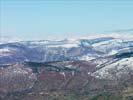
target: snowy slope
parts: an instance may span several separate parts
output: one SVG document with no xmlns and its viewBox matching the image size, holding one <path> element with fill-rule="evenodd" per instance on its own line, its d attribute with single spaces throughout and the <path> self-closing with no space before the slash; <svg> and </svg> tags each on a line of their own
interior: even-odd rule
<svg viewBox="0 0 133 100">
<path fill-rule="evenodd" d="M 58 61 L 71 60 L 84 60 L 88 61 L 94 59 L 96 59 L 100 57 L 103 57 L 115 55 L 121 52 L 127 51 L 133 51 L 133 40 L 130 36 L 130 38 L 124 38 L 124 39 L 118 36 L 114 35 L 115 36 L 107 35 L 102 35 L 98 37 L 97 36 L 93 37 L 88 37 L 73 39 L 55 40 L 48 40 L 30 41 L 19 41 L 13 42 L 7 41 L 0 45 L 0 62 L 3 63 L 11 62 L 15 62 L 19 61 L 19 62 L 23 61 L 27 61 L 46 62 Z"/>
<path fill-rule="evenodd" d="M 94 73 L 92 74 L 95 76 L 99 78 L 103 78 L 112 79 L 119 77 L 123 74 L 127 74 L 127 76 L 132 69 L 133 72 L 133 57 L 129 57 L 131 58 L 124 58 L 120 60 L 106 66 L 98 70 Z"/>
</svg>

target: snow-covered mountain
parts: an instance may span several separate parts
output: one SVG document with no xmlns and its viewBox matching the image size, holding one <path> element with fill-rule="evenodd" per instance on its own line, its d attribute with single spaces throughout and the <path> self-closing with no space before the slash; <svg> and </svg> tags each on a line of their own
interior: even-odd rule
<svg viewBox="0 0 133 100">
<path fill-rule="evenodd" d="M 116 61 L 115 61 L 111 63 L 106 64 L 106 65 L 95 72 L 93 74 L 95 77 L 109 79 L 113 80 L 116 79 L 123 78 L 123 80 L 127 79 L 131 74 L 133 71 L 133 57 L 128 57 L 130 58 L 124 58 L 120 60 Z"/>
<path fill-rule="evenodd" d="M 1 42 L 0 47 L 0 98 L 9 93 L 13 93 L 27 91 L 29 90 L 33 92 L 30 93 L 39 93 L 42 95 L 44 90 L 45 89 L 48 91 L 54 90 L 69 91 L 78 91 L 84 92 L 88 91 L 88 93 L 97 94 L 95 93 L 100 92 L 106 89 L 109 92 L 117 93 L 121 88 L 126 86 L 131 87 L 133 83 L 133 38 L 123 38 L 116 36 L 102 36 L 98 37 L 87 37 L 75 39 L 55 40 L 50 40 L 28 41 Z"/>
<path fill-rule="evenodd" d="M 0 46 L 0 62 L 1 64 L 8 63 L 21 62 L 26 61 L 45 62 L 59 61 L 70 60 L 90 60 L 95 59 L 101 57 L 109 56 L 114 55 L 121 52 L 128 51 L 132 52 L 133 44 L 133 40 L 124 39 L 111 37 L 104 37 L 106 36 L 98 38 L 92 38 L 94 39 L 89 38 L 69 39 L 52 41 L 48 40 L 34 41 L 21 41 L 17 42 L 1 43 Z"/>
</svg>

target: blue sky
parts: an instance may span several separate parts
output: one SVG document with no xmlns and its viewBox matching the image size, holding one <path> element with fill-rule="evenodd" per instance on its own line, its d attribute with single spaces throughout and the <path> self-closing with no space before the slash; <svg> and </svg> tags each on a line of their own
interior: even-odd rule
<svg viewBox="0 0 133 100">
<path fill-rule="evenodd" d="M 0 3 L 0 34 L 4 36 L 9 36 L 21 38 L 21 39 L 26 40 L 38 39 L 59 38 L 61 37 L 65 38 L 78 35 L 81 36 L 94 33 L 99 33 L 99 34 L 105 31 L 110 31 L 122 29 L 129 29 L 133 28 L 133 2 L 130 0 L 107 0 L 109 1 L 103 0 L 71 0 L 57 0 L 59 1 L 53 0 L 21 0 L 1 0 Z"/>
</svg>

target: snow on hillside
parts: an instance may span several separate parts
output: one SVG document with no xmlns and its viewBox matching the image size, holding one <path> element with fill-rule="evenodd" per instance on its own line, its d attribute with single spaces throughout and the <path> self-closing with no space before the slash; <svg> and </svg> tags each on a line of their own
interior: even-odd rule
<svg viewBox="0 0 133 100">
<path fill-rule="evenodd" d="M 133 70 L 133 57 L 129 57 L 131 58 L 124 58 L 120 60 L 106 66 L 100 69 L 94 73 L 92 74 L 95 76 L 101 78 L 110 78 L 108 79 L 117 78 L 115 77 L 122 75 L 120 74 L 127 73 L 128 75 L 129 71 L 129 70 Z"/>
<path fill-rule="evenodd" d="M 0 57 L 3 56 L 7 56 L 11 55 L 11 50 L 8 48 L 4 48 L 0 49 Z"/>
<path fill-rule="evenodd" d="M 58 40 L 47 40 L 29 41 L 18 41 L 14 39 L 8 38 L 4 40 L 1 39 L 0 52 L 0 56 L 1 56 L 0 60 L 6 63 L 7 60 L 8 62 L 10 57 L 10 61 L 18 61 L 25 61 L 26 59 L 30 61 L 36 61 L 41 62 L 39 61 L 45 62 L 54 61 L 73 60 L 83 60 L 87 61 L 99 58 L 100 57 L 112 56 L 117 54 L 121 52 L 133 51 L 132 47 L 133 49 L 133 40 L 132 36 L 128 35 L 123 38 L 118 34 L 112 35 L 114 34 L 102 34 L 98 35 L 93 34 L 95 35 L 90 35 L 86 37 L 80 37 L 76 39 L 74 38 Z M 102 62 L 100 61 L 99 61 L 100 63 Z M 3 57 L 6 56 L 8 57 Z"/>
</svg>

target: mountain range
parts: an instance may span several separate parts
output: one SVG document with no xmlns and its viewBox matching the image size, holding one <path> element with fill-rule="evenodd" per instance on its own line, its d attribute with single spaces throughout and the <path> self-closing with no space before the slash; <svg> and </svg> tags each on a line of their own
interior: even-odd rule
<svg viewBox="0 0 133 100">
<path fill-rule="evenodd" d="M 54 93 L 56 92 L 59 98 L 64 98 L 58 95 L 71 95 L 69 94 L 78 95 L 85 94 L 85 98 L 88 94 L 90 99 L 81 99 L 83 97 L 81 96 L 79 97 L 80 99 L 56 99 L 57 100 L 92 100 L 94 96 L 96 96 L 103 92 L 115 97 L 118 95 L 122 98 L 127 98 L 123 100 L 130 100 L 133 96 L 131 92 L 129 91 L 131 95 L 125 96 L 125 91 L 129 89 L 132 91 L 133 89 L 133 38 L 124 38 L 107 35 L 105 36 L 95 37 L 91 38 L 87 37 L 75 39 L 53 40 L 23 41 L 1 42 L 0 45 L 0 98 L 4 100 L 5 98 L 8 100 L 12 100 L 20 95 L 24 95 L 22 100 L 29 100 L 26 98 L 39 98 L 37 100 L 43 100 L 41 98 L 48 98 L 45 100 L 55 100 L 55 99 L 47 99 L 53 97 Z M 121 100 L 119 99 L 111 99 L 114 100 Z M 97 100 L 102 100 L 100 99 L 94 99 Z"/>
</svg>

